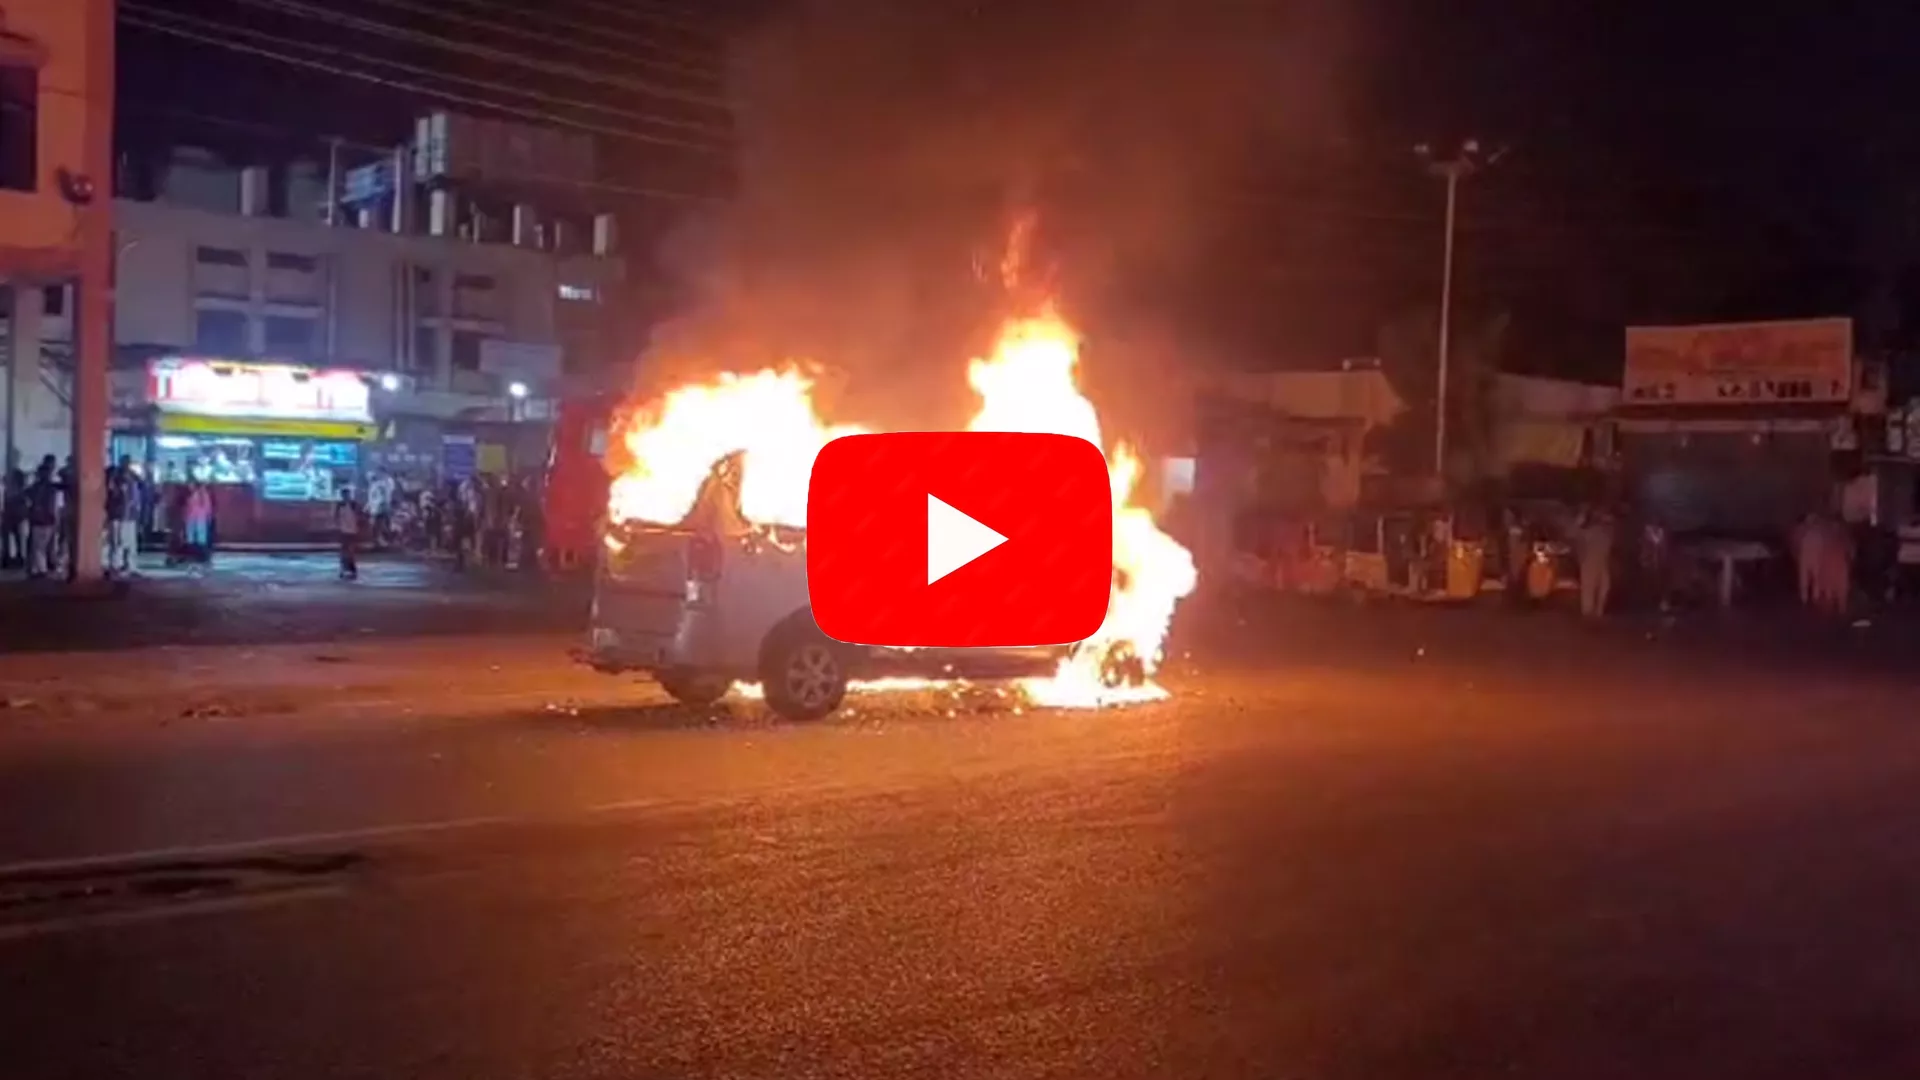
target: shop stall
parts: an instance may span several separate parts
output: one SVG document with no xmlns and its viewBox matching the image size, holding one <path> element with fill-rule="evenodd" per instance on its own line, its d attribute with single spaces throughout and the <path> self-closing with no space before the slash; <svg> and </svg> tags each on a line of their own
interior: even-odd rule
<svg viewBox="0 0 1920 1080">
<path fill-rule="evenodd" d="M 214 497 L 217 542 L 305 542 L 326 537 L 332 529 L 332 507 L 341 489 L 361 479 L 363 448 L 375 433 L 368 382 L 359 372 L 190 357 L 164 357 L 149 363 L 145 400 L 138 416 L 118 427 L 110 453 L 143 463 L 160 496 L 157 529 L 167 532 L 168 495 L 196 482 L 210 486 Z"/>
</svg>

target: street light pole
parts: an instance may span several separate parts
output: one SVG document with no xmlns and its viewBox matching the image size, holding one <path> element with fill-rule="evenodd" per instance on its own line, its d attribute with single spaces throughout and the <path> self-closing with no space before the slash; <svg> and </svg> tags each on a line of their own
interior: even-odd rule
<svg viewBox="0 0 1920 1080">
<path fill-rule="evenodd" d="M 1438 320 L 1436 414 L 1434 461 L 1436 477 L 1444 484 L 1446 473 L 1447 406 L 1449 383 L 1450 331 L 1458 192 L 1460 182 L 1504 155 L 1504 149 L 1489 151 L 1476 139 L 1466 139 L 1451 155 L 1437 156 L 1430 144 L 1421 144 L 1414 149 L 1431 174 L 1441 178 L 1446 184 L 1441 294 Z"/>
<path fill-rule="evenodd" d="M 1455 163 L 1450 163 L 1444 174 L 1446 190 L 1441 294 L 1438 321 L 1436 428 L 1434 449 L 1436 474 L 1444 485 L 1446 473 L 1446 438 L 1447 434 L 1452 286 L 1458 185 L 1465 171 Z"/>
</svg>

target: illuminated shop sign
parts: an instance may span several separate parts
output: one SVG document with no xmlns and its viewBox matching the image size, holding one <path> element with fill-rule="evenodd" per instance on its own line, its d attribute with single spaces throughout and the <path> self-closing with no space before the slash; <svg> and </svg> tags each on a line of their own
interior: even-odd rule
<svg viewBox="0 0 1920 1080">
<path fill-rule="evenodd" d="M 166 411 L 218 416 L 371 422 L 370 388 L 360 373 L 344 370 L 319 370 L 292 365 L 236 362 L 175 357 L 154 360 L 149 367 L 148 400 Z"/>
</svg>

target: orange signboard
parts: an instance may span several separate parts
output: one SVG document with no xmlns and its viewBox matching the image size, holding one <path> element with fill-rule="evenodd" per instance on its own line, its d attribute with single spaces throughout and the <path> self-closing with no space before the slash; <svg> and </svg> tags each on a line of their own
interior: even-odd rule
<svg viewBox="0 0 1920 1080">
<path fill-rule="evenodd" d="M 1661 327 L 1629 327 L 1626 332 L 1626 359 L 1622 389 L 1623 405 L 1725 405 L 1846 403 L 1851 397 L 1853 386 L 1853 332 L 1850 318 L 1820 319 Z"/>
</svg>

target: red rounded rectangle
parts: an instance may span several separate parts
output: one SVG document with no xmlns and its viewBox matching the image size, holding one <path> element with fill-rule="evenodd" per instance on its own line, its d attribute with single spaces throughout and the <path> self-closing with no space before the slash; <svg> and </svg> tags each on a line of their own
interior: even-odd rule
<svg viewBox="0 0 1920 1080">
<path fill-rule="evenodd" d="M 1100 448 L 1082 438 L 1053 434 L 981 432 L 907 432 L 845 436 L 828 443 L 812 465 L 807 510 L 807 572 L 813 616 L 821 630 L 837 640 L 875 646 L 1002 647 L 1069 644 L 1093 636 L 1106 617 L 1113 582 L 1113 505 L 1107 465 Z"/>
</svg>

